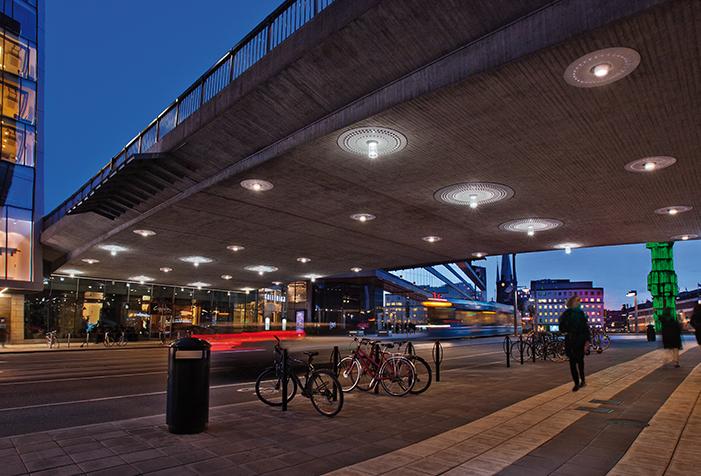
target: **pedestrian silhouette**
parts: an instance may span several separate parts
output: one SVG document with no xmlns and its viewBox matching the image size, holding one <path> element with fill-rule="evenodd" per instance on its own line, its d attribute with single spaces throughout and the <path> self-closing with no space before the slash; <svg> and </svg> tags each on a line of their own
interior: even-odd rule
<svg viewBox="0 0 701 476">
<path fill-rule="evenodd" d="M 574 384 L 573 391 L 577 391 L 582 387 L 586 385 L 584 371 L 584 357 L 586 349 L 591 341 L 591 337 L 587 317 L 581 307 L 581 299 L 575 295 L 568 299 L 566 305 L 567 309 L 564 311 L 559 320 L 559 331 L 565 333 L 565 352 L 569 360 L 571 373 Z"/>
</svg>

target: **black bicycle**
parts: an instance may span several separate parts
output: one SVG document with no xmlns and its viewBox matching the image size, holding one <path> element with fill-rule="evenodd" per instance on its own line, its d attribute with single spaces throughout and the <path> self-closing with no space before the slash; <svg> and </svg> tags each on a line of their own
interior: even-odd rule
<svg viewBox="0 0 701 476">
<path fill-rule="evenodd" d="M 276 343 L 274 349 L 274 365 L 266 369 L 258 376 L 255 386 L 256 394 L 261 401 L 270 406 L 281 406 L 283 402 L 283 378 L 287 379 L 287 392 L 286 399 L 288 403 L 293 399 L 300 387 L 302 396 L 310 399 L 313 406 L 320 414 L 329 417 L 333 417 L 341 411 L 343 404 L 343 393 L 341 385 L 332 371 L 324 369 L 315 369 L 313 365 L 313 359 L 319 352 L 303 352 L 308 358 L 307 363 L 301 360 L 288 357 L 287 371 L 285 376 L 283 357 L 283 350 L 279 338 L 275 335 Z M 298 375 L 298 369 L 304 369 L 304 384 Z"/>
</svg>

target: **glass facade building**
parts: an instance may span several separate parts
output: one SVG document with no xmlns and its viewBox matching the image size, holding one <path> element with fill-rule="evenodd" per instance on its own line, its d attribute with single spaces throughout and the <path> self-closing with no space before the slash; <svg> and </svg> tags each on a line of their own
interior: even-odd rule
<svg viewBox="0 0 701 476">
<path fill-rule="evenodd" d="M 42 289 L 42 264 L 37 225 L 43 213 L 43 136 L 42 120 L 43 82 L 42 47 L 44 41 L 43 20 L 43 0 L 0 0 L 0 241 L 0 340 L 21 341 L 24 336 L 24 292 Z"/>
</svg>

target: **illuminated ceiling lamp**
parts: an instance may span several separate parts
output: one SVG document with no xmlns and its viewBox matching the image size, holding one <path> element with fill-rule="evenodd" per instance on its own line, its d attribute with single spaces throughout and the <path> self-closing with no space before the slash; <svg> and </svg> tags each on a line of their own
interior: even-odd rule
<svg viewBox="0 0 701 476">
<path fill-rule="evenodd" d="M 356 221 L 362 222 L 366 222 L 374 220 L 377 216 L 367 213 L 357 213 L 352 215 L 351 214 L 350 218 Z"/>
<path fill-rule="evenodd" d="M 362 127 L 348 130 L 339 136 L 337 142 L 338 146 L 342 149 L 353 154 L 365 156 L 371 159 L 375 159 L 396 153 L 404 149 L 407 144 L 406 136 L 399 132 L 391 129 L 380 127 Z"/>
<path fill-rule="evenodd" d="M 559 249 L 560 249 L 564 250 L 566 254 L 571 254 L 571 253 L 573 249 L 581 247 L 582 246 L 576 243 L 561 243 L 554 248 Z"/>
<path fill-rule="evenodd" d="M 698 238 L 698 234 L 682 234 L 680 235 L 676 235 L 671 237 L 671 240 L 676 241 L 684 241 L 693 240 Z"/>
<path fill-rule="evenodd" d="M 99 263 L 99 259 L 85 258 L 80 261 L 82 261 L 86 263 L 91 265 L 94 264 Z"/>
<path fill-rule="evenodd" d="M 301 257 L 297 258 L 297 261 L 304 264 L 308 263 L 312 260 L 310 258 L 304 257 Z"/>
<path fill-rule="evenodd" d="M 362 268 L 358 267 L 354 267 L 350 268 L 351 271 L 355 273 L 358 273 L 362 271 Z"/>
<path fill-rule="evenodd" d="M 262 192 L 271 190 L 273 188 L 273 184 L 268 181 L 260 179 L 247 179 L 240 182 L 240 184 L 244 189 L 256 192 Z"/>
<path fill-rule="evenodd" d="M 524 219 L 518 219 L 503 223 L 499 226 L 500 230 L 519 233 L 525 233 L 529 236 L 534 236 L 536 232 L 551 230 L 559 227 L 564 224 L 559 220 L 548 218 L 526 218 Z"/>
<path fill-rule="evenodd" d="M 514 196 L 514 192 L 510 187 L 500 184 L 484 182 L 470 182 L 451 185 L 440 189 L 434 193 L 434 198 L 438 201 L 454 205 L 467 206 L 472 209 L 476 209 L 480 206 L 491 204 L 504 200 L 508 200 Z"/>
<path fill-rule="evenodd" d="M 430 235 L 422 238 L 422 240 L 430 243 L 434 243 L 442 240 L 443 239 L 439 236 L 435 235 Z"/>
<path fill-rule="evenodd" d="M 84 272 L 76 269 L 68 268 L 66 269 L 61 269 L 57 272 L 60 274 L 64 274 L 67 275 L 72 278 L 73 278 L 77 275 L 81 275 L 85 273 Z"/>
<path fill-rule="evenodd" d="M 687 212 L 693 209 L 693 207 L 684 205 L 678 205 L 676 206 L 672 206 L 660 208 L 654 211 L 657 214 L 674 216 L 679 214 Z"/>
<path fill-rule="evenodd" d="M 646 157 L 627 163 L 624 168 L 629 172 L 642 173 L 647 173 L 663 169 L 675 164 L 678 160 L 676 158 L 668 156 L 653 156 L 649 157 Z"/>
<path fill-rule="evenodd" d="M 211 284 L 206 282 L 196 281 L 197 282 L 192 282 L 187 284 L 188 286 L 197 288 L 198 289 L 202 289 L 203 287 L 207 287 L 211 286 Z"/>
<path fill-rule="evenodd" d="M 245 270 L 255 272 L 262 276 L 266 273 L 274 272 L 278 270 L 278 268 L 274 266 L 268 265 L 249 265 L 244 268 Z"/>
<path fill-rule="evenodd" d="M 564 81 L 573 86 L 583 88 L 590 88 L 603 86 L 622 79 L 634 71 L 640 65 L 640 53 L 630 48 L 618 47 L 599 50 L 583 55 L 568 66 L 564 73 Z"/>
<path fill-rule="evenodd" d="M 162 272 L 167 273 L 168 273 L 172 271 L 173 269 L 169 267 L 162 267 L 158 269 Z"/>
<path fill-rule="evenodd" d="M 241 251 L 245 249 L 244 246 L 232 244 L 233 245 L 228 245 L 226 248 L 231 251 L 236 252 Z"/>
<path fill-rule="evenodd" d="M 204 264 L 213 262 L 213 259 L 201 256 L 186 256 L 188 257 L 183 257 L 179 258 L 180 260 L 181 261 L 193 264 L 197 268 L 200 264 Z"/>
<path fill-rule="evenodd" d="M 127 248 L 119 245 L 110 244 L 106 244 L 104 245 L 100 245 L 99 248 L 106 251 L 110 252 L 111 256 L 116 256 L 119 252 L 123 252 L 128 250 Z"/>
<path fill-rule="evenodd" d="M 154 281 L 154 278 L 148 276 L 142 275 L 138 275 L 136 276 L 132 276 L 128 278 L 131 281 L 135 281 L 140 283 L 138 284 L 144 284 L 148 282 Z"/>
<path fill-rule="evenodd" d="M 150 237 L 156 235 L 156 232 L 151 230 L 145 229 L 135 229 L 137 230 L 133 230 L 133 233 L 137 234 L 143 237 Z"/>
</svg>

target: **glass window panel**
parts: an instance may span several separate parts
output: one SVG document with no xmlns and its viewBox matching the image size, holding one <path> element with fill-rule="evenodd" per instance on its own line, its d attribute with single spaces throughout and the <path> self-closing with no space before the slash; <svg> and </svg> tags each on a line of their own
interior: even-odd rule
<svg viewBox="0 0 701 476">
<path fill-rule="evenodd" d="M 4 42 L 1 53 L 2 63 L 2 68 L 6 71 L 24 78 L 35 80 L 37 79 L 37 53 L 36 46 L 14 36 L 6 32 L 4 36 Z"/>
<path fill-rule="evenodd" d="M 2 113 L 4 116 L 16 119 L 19 118 L 20 106 L 20 91 L 19 80 L 12 76 L 5 74 L 3 80 L 2 107 Z"/>
<path fill-rule="evenodd" d="M 36 111 L 36 88 L 35 84 L 29 81 L 22 81 L 20 104 L 20 112 L 19 114 L 20 118 L 25 120 L 31 123 L 35 123 Z"/>
<path fill-rule="evenodd" d="M 36 9 L 22 0 L 14 0 L 14 5 L 13 18 L 19 22 L 21 26 L 20 32 L 22 37 L 26 38 L 32 41 L 37 41 L 37 14 Z"/>
<path fill-rule="evenodd" d="M 27 281 L 31 281 L 32 277 L 32 243 L 33 239 L 32 234 L 33 228 L 31 211 L 27 210 L 18 209 L 11 207 L 7 207 L 7 221 L 5 237 L 3 237 L 6 244 L 3 251 L 6 256 L 7 279 L 12 280 Z"/>
<path fill-rule="evenodd" d="M 4 164 L 12 169 L 6 174 L 11 177 L 5 201 L 2 205 L 8 205 L 28 209 L 33 208 L 33 196 L 34 174 L 34 169 L 30 167 L 20 166 Z"/>
</svg>

